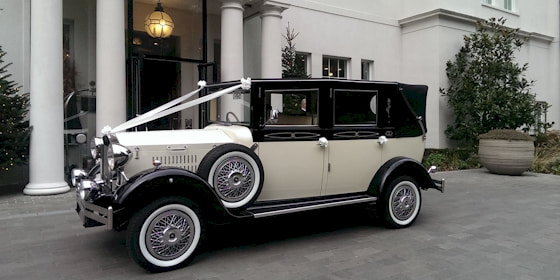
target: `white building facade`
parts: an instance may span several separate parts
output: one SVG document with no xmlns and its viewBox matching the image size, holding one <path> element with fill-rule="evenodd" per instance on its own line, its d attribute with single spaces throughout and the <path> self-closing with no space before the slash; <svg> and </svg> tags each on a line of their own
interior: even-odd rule
<svg viewBox="0 0 560 280">
<path fill-rule="evenodd" d="M 64 176 L 70 139 L 75 136 L 63 123 L 68 116 L 64 114 L 62 81 L 64 74 L 63 57 L 69 57 L 75 67 L 73 78 L 76 89 L 88 89 L 81 98 L 81 131 L 89 138 L 100 133 L 105 125 L 114 126 L 163 102 L 194 89 L 199 78 L 210 82 L 236 80 L 243 77 L 262 78 L 281 78 L 281 49 L 286 43 L 284 37 L 288 24 L 299 34 L 295 40 L 297 52 L 303 55 L 307 73 L 314 78 L 361 79 L 423 84 L 429 85 L 427 112 L 428 138 L 426 144 L 427 148 L 444 148 L 452 145 L 443 132 L 452 119 L 445 99 L 438 90 L 447 86 L 445 63 L 453 58 L 463 44 L 463 36 L 474 31 L 477 19 L 506 18 L 508 27 L 518 28 L 528 41 L 516 58 L 521 63 L 529 63 L 527 78 L 535 81 L 534 91 L 538 99 L 551 105 L 546 120 L 560 125 L 560 1 L 482 0 L 457 1 L 435 0 L 352 0 L 348 1 L 326 0 L 159 0 L 3 0 L 0 4 L 0 44 L 7 53 L 3 60 L 13 63 L 8 69 L 12 77 L 31 98 L 30 121 L 33 126 L 29 171 L 29 182 L 24 190 L 25 194 L 53 194 L 68 191 Z M 158 2 L 173 19 L 174 27 L 171 37 L 159 39 L 147 36 L 144 26 L 144 18 L 153 11 Z M 161 123 L 157 128 L 197 128 L 200 113 L 194 109 L 182 112 Z"/>
</svg>

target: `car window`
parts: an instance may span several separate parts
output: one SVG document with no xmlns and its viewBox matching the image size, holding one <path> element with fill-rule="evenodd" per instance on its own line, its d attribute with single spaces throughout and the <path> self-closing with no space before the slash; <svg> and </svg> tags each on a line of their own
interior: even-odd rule
<svg viewBox="0 0 560 280">
<path fill-rule="evenodd" d="M 337 125 L 373 124 L 377 124 L 377 91 L 355 90 L 338 90 L 334 90 L 334 124 Z"/>
<path fill-rule="evenodd" d="M 289 89 L 285 90 L 267 90 L 265 93 L 265 115 L 268 120 L 266 125 L 318 125 L 318 89 L 304 89 L 300 90 Z"/>
</svg>

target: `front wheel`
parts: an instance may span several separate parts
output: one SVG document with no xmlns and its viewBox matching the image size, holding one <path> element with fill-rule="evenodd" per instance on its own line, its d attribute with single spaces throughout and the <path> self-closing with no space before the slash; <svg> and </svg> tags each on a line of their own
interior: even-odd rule
<svg viewBox="0 0 560 280">
<path fill-rule="evenodd" d="M 202 230 L 203 226 L 198 209 L 194 203 L 187 199 L 179 197 L 169 197 L 160 199 L 153 202 L 135 214 L 130 221 L 127 233 L 127 247 L 132 258 L 141 266 L 150 271 L 155 272 L 166 271 L 174 269 L 187 263 L 191 260 L 200 243 Z"/>
<path fill-rule="evenodd" d="M 422 200 L 418 185 L 414 179 L 408 176 L 401 176 L 394 179 L 383 193 L 383 199 L 379 206 L 385 222 L 388 227 L 395 228 L 402 228 L 410 226 L 416 219 L 420 211 Z"/>
</svg>

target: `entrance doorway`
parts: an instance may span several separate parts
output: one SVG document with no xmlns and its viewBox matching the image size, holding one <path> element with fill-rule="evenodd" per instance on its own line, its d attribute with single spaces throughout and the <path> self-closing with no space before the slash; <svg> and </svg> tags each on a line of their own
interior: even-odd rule
<svg viewBox="0 0 560 280">
<path fill-rule="evenodd" d="M 127 71 L 128 103 L 127 118 L 130 119 L 147 112 L 196 88 L 197 81 L 203 77 L 213 76 L 210 71 L 214 68 L 207 63 L 207 0 L 191 0 L 187 1 L 161 0 L 154 6 L 155 0 L 127 0 L 127 45 L 128 67 Z M 195 128 L 199 122 L 199 113 L 197 108 L 189 108 L 162 118 L 139 126 L 132 129 L 143 130 L 181 129 Z M 145 28 L 145 18 L 162 7 L 175 25 L 170 32 L 164 36 L 151 33 L 153 37 L 148 34 Z"/>
<path fill-rule="evenodd" d="M 180 96 L 181 80 L 181 68 L 179 63 L 170 59 L 165 59 L 165 57 L 176 57 L 176 52 L 177 38 L 172 36 L 168 38 L 162 39 L 153 38 L 149 36 L 144 32 L 134 31 L 134 37 L 135 41 L 133 44 L 133 66 L 132 71 L 133 81 L 132 85 L 133 91 L 131 98 L 132 108 L 132 117 L 143 114 Z M 176 129 L 180 127 L 180 113 L 176 113 L 153 121 L 136 128 L 139 130 L 153 130 Z M 160 58 L 153 58 L 154 54 Z"/>
</svg>

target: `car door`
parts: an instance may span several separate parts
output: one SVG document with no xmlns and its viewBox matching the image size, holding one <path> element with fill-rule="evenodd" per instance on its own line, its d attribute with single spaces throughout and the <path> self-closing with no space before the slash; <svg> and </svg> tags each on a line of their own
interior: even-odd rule
<svg viewBox="0 0 560 280">
<path fill-rule="evenodd" d="M 262 92 L 265 101 L 261 110 L 268 120 L 255 134 L 258 147 L 257 151 L 263 165 L 265 177 L 263 188 L 257 201 L 264 201 L 316 197 L 321 195 L 321 191 L 324 181 L 324 175 L 326 168 L 326 147 L 320 144 L 319 140 L 323 135 L 323 131 L 319 126 L 318 89 L 269 89 Z"/>
<path fill-rule="evenodd" d="M 326 183 L 321 195 L 331 195 L 361 192 L 366 191 L 373 176 L 382 164 L 382 157 L 383 145 L 378 141 L 380 136 L 384 136 L 385 132 L 377 126 L 378 114 L 378 90 L 350 89 L 333 89 L 331 94 L 333 110 L 332 133 L 329 137 L 327 152 L 327 171 L 325 175 Z"/>
</svg>

